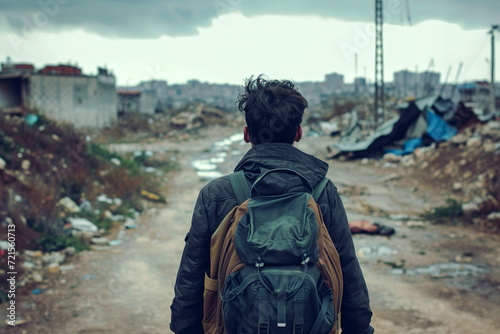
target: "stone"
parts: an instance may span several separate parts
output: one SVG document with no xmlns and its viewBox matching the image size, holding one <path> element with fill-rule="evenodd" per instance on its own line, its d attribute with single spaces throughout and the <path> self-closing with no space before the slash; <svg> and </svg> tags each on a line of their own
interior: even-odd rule
<svg viewBox="0 0 500 334">
<path fill-rule="evenodd" d="M 462 206 L 462 212 L 465 217 L 472 217 L 479 212 L 479 206 L 478 204 L 469 202 L 470 203 L 463 203 Z"/>
<path fill-rule="evenodd" d="M 117 158 L 112 158 L 111 157 L 110 162 L 117 166 L 120 166 L 121 165 L 121 161 Z"/>
<path fill-rule="evenodd" d="M 76 254 L 76 250 L 75 247 L 68 247 L 66 248 L 61 252 L 65 255 L 65 256 L 70 257 L 75 255 Z"/>
<path fill-rule="evenodd" d="M 369 159 L 368 158 L 364 158 L 360 161 L 362 162 L 360 163 L 364 165 L 369 163 Z"/>
<path fill-rule="evenodd" d="M 454 182 L 453 185 L 453 189 L 454 191 L 458 191 L 462 190 L 462 183 L 460 182 Z"/>
<path fill-rule="evenodd" d="M 47 271 L 52 274 L 56 274 L 60 272 L 60 268 L 58 264 L 56 263 L 52 263 L 47 267 Z"/>
<path fill-rule="evenodd" d="M 80 212 L 80 208 L 78 206 L 72 199 L 68 197 L 65 197 L 60 200 L 59 199 L 58 205 L 62 206 L 64 209 L 66 211 L 70 213 L 76 213 Z"/>
<path fill-rule="evenodd" d="M 4 161 L 0 156 L 0 170 L 4 170 L 6 165 L 5 159 Z"/>
<path fill-rule="evenodd" d="M 25 171 L 29 170 L 31 163 L 30 161 L 25 159 L 21 163 L 21 168 Z"/>
<path fill-rule="evenodd" d="M 77 267 L 73 264 L 68 264 L 66 265 L 60 266 L 60 270 L 62 273 L 66 273 L 67 272 L 75 269 Z"/>
<path fill-rule="evenodd" d="M 400 161 L 400 157 L 393 153 L 385 153 L 383 157 L 384 161 L 389 162 L 398 162 Z"/>
<path fill-rule="evenodd" d="M 60 252 L 51 252 L 53 253 L 43 255 L 42 258 L 42 262 L 49 265 L 55 263 L 59 265 L 60 264 L 65 261 L 65 256 Z"/>
<path fill-rule="evenodd" d="M 479 145 L 481 142 L 481 138 L 479 137 L 472 137 L 467 140 L 466 145 L 467 147 L 471 147 L 477 145 Z"/>
<path fill-rule="evenodd" d="M 56 134 L 53 134 L 52 137 L 52 139 L 56 141 L 60 141 L 60 137 Z"/>
<path fill-rule="evenodd" d="M 133 229 L 137 228 L 137 223 L 134 219 L 130 218 L 126 218 L 124 225 L 125 228 L 128 229 Z"/>
<path fill-rule="evenodd" d="M 488 213 L 487 220 L 500 220 L 500 212 L 491 212 L 489 215 Z"/>
<path fill-rule="evenodd" d="M 107 245 L 109 241 L 107 238 L 103 237 L 99 237 L 97 238 L 92 238 L 91 241 L 93 244 L 98 245 Z"/>
<path fill-rule="evenodd" d="M 39 272 L 35 272 L 34 274 L 33 272 L 32 278 L 33 276 L 33 281 L 39 283 L 39 282 L 43 282 L 43 277 Z"/>
</svg>

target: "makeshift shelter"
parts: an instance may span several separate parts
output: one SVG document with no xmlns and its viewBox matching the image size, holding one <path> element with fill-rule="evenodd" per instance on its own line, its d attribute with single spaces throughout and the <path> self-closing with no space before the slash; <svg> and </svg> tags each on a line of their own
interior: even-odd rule
<svg viewBox="0 0 500 334">
<path fill-rule="evenodd" d="M 399 117 L 395 117 L 378 127 L 373 134 L 366 138 L 361 140 L 353 137 L 354 134 L 359 136 L 362 131 L 351 131 L 354 129 L 359 128 L 358 124 L 352 124 L 342 136 L 339 142 L 333 145 L 341 153 L 349 153 L 355 156 L 367 156 L 390 152 L 400 155 L 412 153 L 418 147 L 428 145 L 434 142 L 446 141 L 456 134 L 457 130 L 441 117 L 447 117 L 448 121 L 457 121 L 457 109 L 452 101 L 438 96 L 431 96 L 402 104 L 397 107 L 399 113 Z M 463 116 L 469 114 L 462 114 L 463 120 L 467 119 Z"/>
</svg>

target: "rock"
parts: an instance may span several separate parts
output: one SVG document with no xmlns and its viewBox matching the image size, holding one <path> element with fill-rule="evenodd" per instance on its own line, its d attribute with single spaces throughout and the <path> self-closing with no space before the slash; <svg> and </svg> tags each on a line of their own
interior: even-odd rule
<svg viewBox="0 0 500 334">
<path fill-rule="evenodd" d="M 113 215 L 111 211 L 107 210 L 106 209 L 103 213 L 103 218 L 106 219 L 112 219 Z"/>
<path fill-rule="evenodd" d="M 364 164 L 368 164 L 370 160 L 368 158 L 364 158 L 361 160 L 361 164 L 366 165 Z"/>
<path fill-rule="evenodd" d="M 497 142 L 494 146 L 495 155 L 500 155 L 500 142 Z"/>
<path fill-rule="evenodd" d="M 471 147 L 477 145 L 479 145 L 481 142 L 481 138 L 479 137 L 472 137 L 468 139 L 466 143 L 466 147 Z"/>
<path fill-rule="evenodd" d="M 460 182 L 454 182 L 453 185 L 453 189 L 454 191 L 458 191 L 462 190 L 462 183 Z"/>
<path fill-rule="evenodd" d="M 60 264 L 65 261 L 65 256 L 60 252 L 51 252 L 53 253 L 43 255 L 42 258 L 42 262 L 49 265 L 55 263 L 59 265 Z"/>
<path fill-rule="evenodd" d="M 56 141 L 60 141 L 60 137 L 56 134 L 52 134 L 52 139 Z"/>
<path fill-rule="evenodd" d="M 112 158 L 111 157 L 110 162 L 117 166 L 120 166 L 121 165 L 121 161 L 117 158 Z"/>
<path fill-rule="evenodd" d="M 468 141 L 468 137 L 466 135 L 462 134 L 457 134 L 451 138 L 451 142 L 454 144 L 459 145 L 464 144 Z"/>
<path fill-rule="evenodd" d="M 65 248 L 62 252 L 65 256 L 70 257 L 74 256 L 76 254 L 76 250 L 75 247 L 68 247 L 66 248 Z"/>
<path fill-rule="evenodd" d="M 26 261 L 21 264 L 21 267 L 25 269 L 32 269 L 36 268 L 36 265 L 34 263 Z"/>
<path fill-rule="evenodd" d="M 109 241 L 109 245 L 112 246 L 117 246 L 121 244 L 122 244 L 122 240 L 120 240 L 116 239 L 116 240 Z"/>
<path fill-rule="evenodd" d="M 56 263 L 52 263 L 47 267 L 47 271 L 52 274 L 56 274 L 59 273 L 60 269 L 59 265 Z"/>
<path fill-rule="evenodd" d="M 495 151 L 495 144 L 491 142 L 486 142 L 485 144 L 484 142 L 483 148 L 484 152 L 488 152 L 487 153 Z"/>
<path fill-rule="evenodd" d="M 80 212 L 80 208 L 78 206 L 72 199 L 68 197 L 63 197 L 58 203 L 58 205 L 62 206 L 66 212 L 72 213 L 76 213 Z"/>
<path fill-rule="evenodd" d="M 487 220 L 500 220 L 500 212 L 491 212 L 489 215 L 488 213 Z"/>
<path fill-rule="evenodd" d="M 98 237 L 100 238 L 92 238 L 91 241 L 93 244 L 98 245 L 107 245 L 109 241 L 107 238 L 103 237 Z"/>
<path fill-rule="evenodd" d="M 92 210 L 92 206 L 90 202 L 86 199 L 82 200 L 79 206 L 79 209 L 84 212 L 91 212 Z"/>
<path fill-rule="evenodd" d="M 84 218 L 68 218 L 68 220 L 70 224 L 72 229 L 78 231 L 90 233 L 96 233 L 98 232 L 98 228 L 95 224 Z"/>
<path fill-rule="evenodd" d="M 133 229 L 137 228 L 137 223 L 134 219 L 130 218 L 126 218 L 124 225 L 125 228 L 128 229 Z"/>
<path fill-rule="evenodd" d="M 33 281 L 39 283 L 39 282 L 43 282 L 43 278 L 41 274 L 38 272 L 34 272 L 32 276 L 33 276 Z"/>
<path fill-rule="evenodd" d="M 401 158 L 395 154 L 393 153 L 385 153 L 383 157 L 384 161 L 389 162 L 399 162 Z"/>
<path fill-rule="evenodd" d="M 23 160 L 21 163 L 21 168 L 25 171 L 29 170 L 31 163 L 29 160 Z"/>
<path fill-rule="evenodd" d="M 4 170 L 6 165 L 6 163 L 0 156 L 0 170 Z"/>
<path fill-rule="evenodd" d="M 75 269 L 77 267 L 73 264 L 68 264 L 66 265 L 60 266 L 60 270 L 62 273 L 66 273 L 67 272 Z"/>
<path fill-rule="evenodd" d="M 479 209 L 480 209 L 478 204 L 474 202 L 471 202 L 467 203 L 463 203 L 462 206 L 462 212 L 465 217 L 470 218 L 476 215 L 479 211 Z"/>
</svg>

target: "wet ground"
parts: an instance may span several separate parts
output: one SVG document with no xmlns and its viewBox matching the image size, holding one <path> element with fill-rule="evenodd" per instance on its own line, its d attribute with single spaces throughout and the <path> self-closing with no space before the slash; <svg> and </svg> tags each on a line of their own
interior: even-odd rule
<svg viewBox="0 0 500 334">
<path fill-rule="evenodd" d="M 355 162 L 328 161 L 330 165 L 329 177 L 335 182 L 341 194 L 350 220 L 366 220 L 393 227 L 397 232 L 390 237 L 356 234 L 353 238 L 370 293 L 374 313 L 373 324 L 377 333 L 495 333 L 500 330 L 500 238 L 474 227 L 457 224 L 435 225 L 417 218 L 424 210 L 444 203 L 444 195 L 440 190 L 413 180 L 402 179 L 391 170 L 382 170 Z M 125 232 L 124 242 L 118 246 L 101 248 L 79 254 L 69 261 L 77 268 L 66 273 L 52 276 L 43 293 L 38 295 L 28 294 L 18 297 L 18 316 L 26 322 L 14 328 L 5 328 L 7 333 L 87 333 L 167 333 L 170 319 L 169 307 L 173 297 L 173 285 L 195 201 L 201 187 L 213 177 L 231 172 L 239 159 L 249 147 L 243 143 L 235 129 L 216 128 L 205 130 L 204 138 L 180 143 L 163 142 L 144 144 L 121 144 L 113 147 L 116 151 L 131 152 L 138 149 L 162 152 L 174 152 L 181 169 L 169 175 L 169 188 L 164 190 L 169 204 L 164 208 L 148 210 L 146 215 L 141 217 L 139 227 Z M 322 157 L 329 138 L 305 138 L 296 146 L 305 151 Z"/>
</svg>

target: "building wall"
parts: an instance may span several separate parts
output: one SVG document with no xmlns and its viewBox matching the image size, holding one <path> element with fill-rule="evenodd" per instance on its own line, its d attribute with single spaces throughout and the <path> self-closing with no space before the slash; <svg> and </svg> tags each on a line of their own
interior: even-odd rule
<svg viewBox="0 0 500 334">
<path fill-rule="evenodd" d="M 144 90 L 141 92 L 140 101 L 139 99 L 140 112 L 146 114 L 154 114 L 155 112 L 156 103 L 155 92 L 151 90 Z"/>
<path fill-rule="evenodd" d="M 112 122 L 117 120 L 117 115 L 116 111 L 117 103 L 115 88 L 115 78 L 111 76 L 99 76 L 95 77 L 81 76 L 66 76 L 34 74 L 29 77 L 28 85 L 27 104 L 30 109 L 34 109 L 47 116 L 53 119 L 70 123 L 79 128 L 86 127 L 100 128 L 108 125 Z"/>
</svg>

